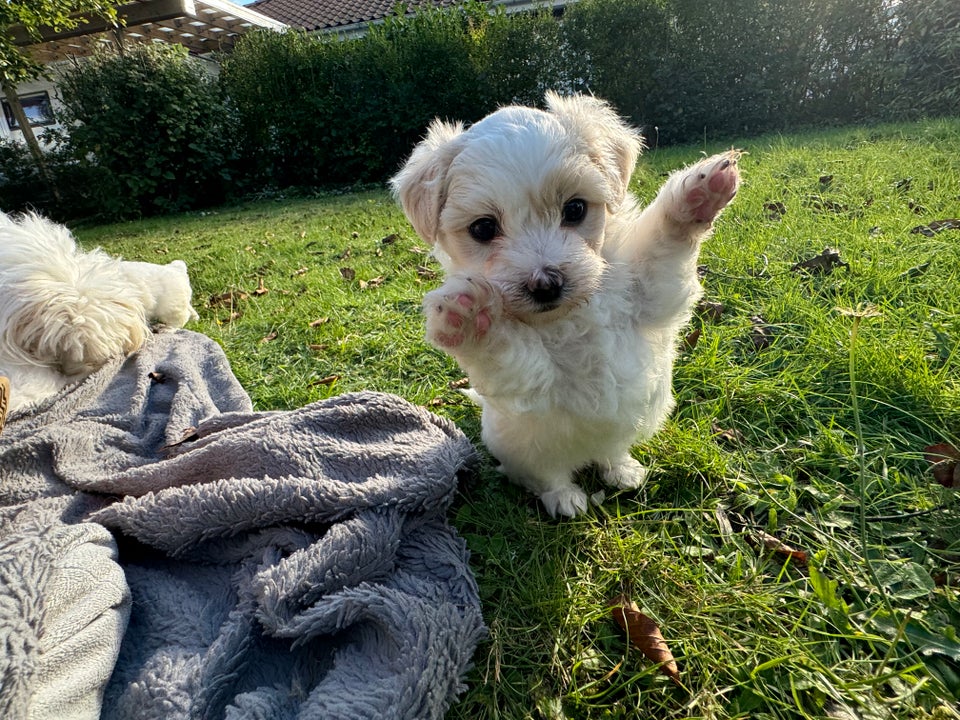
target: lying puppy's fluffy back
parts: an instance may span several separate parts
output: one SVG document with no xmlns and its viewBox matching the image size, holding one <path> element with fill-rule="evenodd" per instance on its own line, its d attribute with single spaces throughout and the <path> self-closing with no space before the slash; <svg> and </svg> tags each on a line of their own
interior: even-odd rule
<svg viewBox="0 0 960 720">
<path fill-rule="evenodd" d="M 185 264 L 179 261 L 166 265 L 122 261 L 100 250 L 82 251 L 67 228 L 33 213 L 15 217 L 0 213 L 0 374 L 10 379 L 10 412 L 48 398 L 71 383 L 79 381 L 113 357 L 126 355 L 140 348 L 150 331 L 149 323 L 158 322 L 177 328 L 197 315 L 190 304 L 191 290 Z"/>
<path fill-rule="evenodd" d="M 472 397 L 482 405 L 482 438 L 506 475 L 538 495 L 550 515 L 575 515 L 586 510 L 587 496 L 572 478 L 580 467 L 597 464 L 608 485 L 632 489 L 642 482 L 645 471 L 629 453 L 634 441 L 652 436 L 672 410 L 671 376 L 679 332 L 702 291 L 695 271 L 700 244 L 710 233 L 714 219 L 735 194 L 739 183 L 736 152 L 715 156 L 671 175 L 651 205 L 641 211 L 627 188 L 642 145 L 640 137 L 604 103 L 591 97 L 547 95 L 547 109 L 504 107 L 471 127 L 436 121 L 391 184 L 412 226 L 431 247 L 447 274 L 443 286 L 424 297 L 428 342 L 453 355 L 472 380 Z"/>
</svg>

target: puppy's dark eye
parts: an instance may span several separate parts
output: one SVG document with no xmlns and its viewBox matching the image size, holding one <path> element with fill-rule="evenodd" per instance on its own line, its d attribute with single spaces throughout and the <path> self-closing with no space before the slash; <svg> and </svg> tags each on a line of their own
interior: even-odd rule
<svg viewBox="0 0 960 720">
<path fill-rule="evenodd" d="M 468 231 L 471 237 L 478 242 L 483 243 L 489 243 L 500 234 L 500 229 L 496 219 L 489 217 L 483 217 L 476 220 L 469 226 Z"/>
<path fill-rule="evenodd" d="M 564 225 L 576 225 L 582 222 L 586 217 L 588 206 L 586 201 L 578 198 L 569 201 L 564 205 L 562 213 L 562 220 Z"/>
</svg>

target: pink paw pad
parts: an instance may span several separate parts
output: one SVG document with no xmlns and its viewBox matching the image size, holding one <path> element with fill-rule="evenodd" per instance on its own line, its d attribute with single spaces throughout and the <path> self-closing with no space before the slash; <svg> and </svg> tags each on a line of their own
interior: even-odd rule
<svg viewBox="0 0 960 720">
<path fill-rule="evenodd" d="M 689 215 L 693 221 L 700 223 L 711 222 L 736 194 L 739 184 L 739 173 L 737 164 L 740 154 L 732 151 L 721 156 L 707 160 L 694 168 L 685 180 L 684 184 L 687 188 L 683 196 Z"/>
<path fill-rule="evenodd" d="M 489 310 L 481 305 L 481 300 L 466 292 L 446 292 L 445 287 L 429 294 L 426 299 L 428 340 L 448 349 L 459 347 L 468 340 L 474 341 L 483 337 L 491 327 L 491 318 Z"/>
</svg>

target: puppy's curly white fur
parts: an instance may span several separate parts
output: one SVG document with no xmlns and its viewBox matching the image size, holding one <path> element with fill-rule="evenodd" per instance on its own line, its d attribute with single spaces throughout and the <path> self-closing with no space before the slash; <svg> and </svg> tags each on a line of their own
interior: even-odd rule
<svg viewBox="0 0 960 720">
<path fill-rule="evenodd" d="M 500 109 L 471 127 L 436 121 L 391 184 L 412 226 L 431 247 L 447 274 L 443 286 L 424 297 L 428 342 L 453 355 L 472 380 L 471 396 L 482 406 L 482 438 L 507 476 L 537 494 L 550 514 L 572 516 L 585 511 L 588 497 L 574 482 L 574 472 L 590 464 L 598 465 L 606 482 L 617 488 L 638 488 L 645 470 L 629 453 L 634 442 L 656 433 L 674 406 L 671 378 L 678 336 L 702 290 L 695 270 L 701 242 L 711 233 L 713 220 L 735 195 L 739 184 L 736 151 L 714 156 L 670 175 L 651 205 L 641 210 L 627 189 L 643 142 L 605 102 L 586 96 L 563 97 L 549 93 L 545 110 L 514 106 Z"/>
<path fill-rule="evenodd" d="M 79 248 L 67 228 L 33 213 L 17 217 L 0 213 L 0 374 L 11 379 L 10 412 L 15 411 L 52 396 L 71 383 L 78 382 L 113 357 L 126 355 L 139 349 L 150 331 L 149 323 L 156 322 L 177 327 L 198 316 L 190 304 L 191 292 L 186 266 L 181 260 L 165 265 L 122 261 L 98 249 L 86 252 Z"/>
</svg>

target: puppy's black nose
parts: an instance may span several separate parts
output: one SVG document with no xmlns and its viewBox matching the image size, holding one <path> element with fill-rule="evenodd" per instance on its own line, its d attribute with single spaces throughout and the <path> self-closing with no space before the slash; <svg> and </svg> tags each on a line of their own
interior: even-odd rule
<svg viewBox="0 0 960 720">
<path fill-rule="evenodd" d="M 530 296 L 536 303 L 544 305 L 555 303 L 562 295 L 564 284 L 564 277 L 559 268 L 548 266 L 531 276 L 527 284 L 527 290 Z"/>
</svg>

